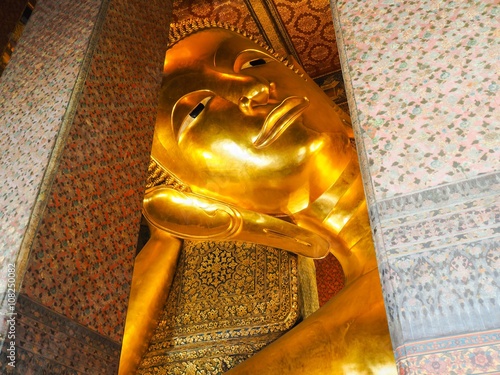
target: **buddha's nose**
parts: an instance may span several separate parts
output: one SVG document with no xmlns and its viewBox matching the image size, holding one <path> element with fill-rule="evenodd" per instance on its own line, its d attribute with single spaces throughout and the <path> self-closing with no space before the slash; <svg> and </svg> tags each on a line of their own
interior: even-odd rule
<svg viewBox="0 0 500 375">
<path fill-rule="evenodd" d="M 245 114 L 250 115 L 254 114 L 257 107 L 266 105 L 269 103 L 271 96 L 275 89 L 275 84 L 272 82 L 260 82 L 257 84 L 252 86 L 244 95 L 240 97 L 238 101 L 238 105 L 241 111 Z"/>
</svg>

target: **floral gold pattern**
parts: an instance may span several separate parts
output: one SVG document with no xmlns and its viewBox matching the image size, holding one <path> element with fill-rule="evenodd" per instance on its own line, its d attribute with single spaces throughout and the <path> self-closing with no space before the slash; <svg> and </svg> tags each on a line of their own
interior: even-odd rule
<svg viewBox="0 0 500 375">
<path fill-rule="evenodd" d="M 178 267 L 165 309 L 139 370 L 139 374 L 193 374 L 203 371 L 211 374 L 226 371 L 278 337 L 295 324 L 299 316 L 298 293 L 297 257 L 282 250 L 253 244 L 237 242 L 197 242 L 185 241 Z"/>
</svg>

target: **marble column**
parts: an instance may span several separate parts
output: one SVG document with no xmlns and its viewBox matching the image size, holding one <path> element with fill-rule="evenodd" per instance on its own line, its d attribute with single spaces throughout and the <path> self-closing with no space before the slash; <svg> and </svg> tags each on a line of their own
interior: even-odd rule
<svg viewBox="0 0 500 375">
<path fill-rule="evenodd" d="M 400 374 L 466 374 L 492 373 L 500 370 L 500 278 L 500 240 L 499 236 L 500 168 L 500 93 L 499 72 L 500 40 L 498 30 L 499 7 L 496 1 L 375 0 L 349 1 L 342 0 L 331 3 L 346 81 L 372 223 L 391 334 Z"/>
<path fill-rule="evenodd" d="M 20 373 L 30 373 L 35 369 L 43 369 L 53 374 L 75 371 L 92 374 L 116 373 L 140 218 L 140 209 L 148 164 L 172 4 L 170 0 L 139 1 L 109 0 L 40 0 L 0 81 L 0 177 L 2 181 L 0 200 L 0 259 L 0 294 L 2 298 L 2 337 L 9 328 L 5 323 L 13 303 L 7 298 L 9 289 L 9 269 L 15 267 L 16 291 L 20 294 L 15 308 L 16 368 L 8 367 L 3 356 L 0 368 Z"/>
</svg>

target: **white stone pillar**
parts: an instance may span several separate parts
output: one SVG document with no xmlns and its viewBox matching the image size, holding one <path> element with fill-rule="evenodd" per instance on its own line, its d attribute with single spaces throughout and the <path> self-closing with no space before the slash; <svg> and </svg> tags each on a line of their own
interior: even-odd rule
<svg viewBox="0 0 500 375">
<path fill-rule="evenodd" d="M 500 8 L 497 1 L 374 0 L 349 1 L 341 0 L 332 4 L 337 36 L 368 201 L 392 338 L 400 372 L 404 374 L 485 373 L 499 370 L 500 324 L 500 240 L 499 236 L 500 200 L 500 88 L 499 75 L 500 41 L 499 26 Z"/>
</svg>

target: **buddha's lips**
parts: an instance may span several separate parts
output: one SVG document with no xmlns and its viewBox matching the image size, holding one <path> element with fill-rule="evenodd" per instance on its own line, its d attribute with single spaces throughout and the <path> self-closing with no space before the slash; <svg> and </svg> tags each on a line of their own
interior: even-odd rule
<svg viewBox="0 0 500 375">
<path fill-rule="evenodd" d="M 257 137 L 253 143 L 256 148 L 260 149 L 268 146 L 276 140 L 305 110 L 309 105 L 309 100 L 305 97 L 292 96 L 285 99 L 267 115 L 262 128 Z"/>
</svg>

